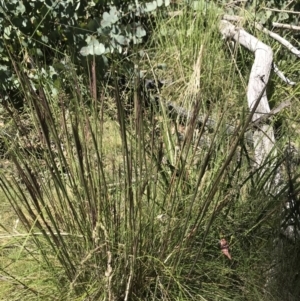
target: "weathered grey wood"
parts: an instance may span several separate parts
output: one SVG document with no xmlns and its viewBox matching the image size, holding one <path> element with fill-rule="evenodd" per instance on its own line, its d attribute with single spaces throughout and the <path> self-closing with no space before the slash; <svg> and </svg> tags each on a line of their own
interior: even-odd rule
<svg viewBox="0 0 300 301">
<path fill-rule="evenodd" d="M 255 57 L 249 78 L 247 94 L 248 105 L 250 110 L 253 108 L 255 102 L 260 94 L 267 84 L 271 73 L 273 58 L 273 53 L 271 48 L 257 39 L 257 38 L 251 35 L 241 28 L 237 27 L 225 20 L 221 20 L 220 25 L 220 31 L 225 39 L 232 39 L 254 53 Z M 253 134 L 253 138 L 255 155 L 255 159 L 258 166 L 262 165 L 263 161 L 271 154 L 275 144 L 275 140 L 274 131 L 271 125 L 267 124 L 261 124 L 260 127 L 255 130 Z M 270 109 L 266 93 L 265 91 L 256 110 L 256 111 L 252 119 L 253 122 L 266 114 L 270 114 Z"/>
<path fill-rule="evenodd" d="M 227 38 L 233 39 L 254 53 L 255 57 L 250 76 L 248 86 L 247 96 L 249 108 L 252 108 L 257 97 L 265 88 L 268 82 L 272 66 L 273 55 L 271 48 L 263 43 L 240 28 L 238 28 L 227 21 L 221 20 L 220 30 L 224 37 Z M 262 165 L 264 160 L 271 155 L 275 144 L 274 132 L 272 126 L 265 123 L 260 123 L 257 130 L 254 131 L 253 138 L 256 163 L 257 163 L 258 167 Z M 280 246 L 286 247 L 287 245 L 284 237 L 290 240 L 295 240 L 297 233 L 296 233 L 292 223 L 286 227 L 282 227 L 282 236 L 277 239 L 274 243 L 274 252 L 280 255 Z M 279 262 L 277 258 L 274 259 L 274 265 L 268 272 L 265 287 L 267 291 L 272 289 L 272 282 L 276 283 L 276 279 L 281 273 L 281 259 Z M 252 123 L 256 123 L 260 120 L 263 120 L 262 115 L 271 114 L 266 93 L 264 92 L 263 96 L 257 109 L 253 116 Z M 266 186 L 272 187 L 272 192 L 274 196 L 280 191 L 281 183 L 281 176 L 279 170 L 275 171 L 274 182 L 270 181 Z M 283 226 L 287 222 L 292 222 L 292 217 L 285 215 L 281 222 Z M 290 208 L 294 201 L 291 197 L 286 203 L 286 208 Z"/>
</svg>

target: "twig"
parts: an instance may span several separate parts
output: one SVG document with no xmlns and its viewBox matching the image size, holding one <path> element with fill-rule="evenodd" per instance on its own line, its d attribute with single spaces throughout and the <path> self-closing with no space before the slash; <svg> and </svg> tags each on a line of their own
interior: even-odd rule
<svg viewBox="0 0 300 301">
<path fill-rule="evenodd" d="M 236 22 L 240 22 L 244 20 L 244 18 L 239 16 L 233 15 L 224 14 L 223 16 L 222 14 L 222 19 L 224 20 Z"/>
<path fill-rule="evenodd" d="M 258 22 L 254 22 L 255 28 L 267 34 L 274 39 L 290 50 L 290 51 L 298 57 L 300 58 L 300 51 L 289 42 L 285 39 L 279 35 L 269 30 L 264 27 L 259 23 Z M 224 14 L 222 17 L 223 20 L 238 22 L 239 22 L 243 20 L 243 17 L 231 15 Z"/>
<path fill-rule="evenodd" d="M 281 23 L 273 22 L 272 25 L 273 27 L 287 29 L 291 30 L 300 31 L 300 26 L 293 25 Z"/>
<path fill-rule="evenodd" d="M 260 24 L 256 22 L 255 25 L 256 28 L 261 31 L 267 34 L 274 39 L 280 43 L 284 46 L 290 51 L 298 57 L 300 58 L 300 51 L 289 42 L 285 39 L 279 35 L 265 28 Z"/>
<path fill-rule="evenodd" d="M 274 8 L 263 7 L 262 9 L 270 11 L 279 12 L 283 12 L 293 14 L 300 14 L 300 12 L 287 10 L 273 9 Z"/>
<path fill-rule="evenodd" d="M 272 26 L 276 28 L 279 28 L 293 30 L 298 31 L 300 30 L 300 26 L 292 25 L 283 23 L 273 22 L 272 21 Z M 244 18 L 240 16 L 224 14 L 222 17 L 222 19 L 229 21 L 238 22 L 240 22 L 244 20 Z"/>
<path fill-rule="evenodd" d="M 267 34 L 274 39 L 290 50 L 295 55 L 300 58 L 300 51 L 285 39 L 283 38 L 279 35 L 265 28 L 260 24 L 256 22 L 255 23 L 255 28 Z M 282 71 L 280 71 L 276 64 L 273 61 L 273 69 L 276 75 L 286 83 L 290 85 L 295 85 L 296 83 L 292 81 L 284 75 Z M 223 20 L 238 22 L 242 22 L 243 18 L 238 16 L 226 15 L 227 14 L 223 15 Z"/>
<path fill-rule="evenodd" d="M 273 109 L 269 112 L 255 120 L 256 121 L 251 122 L 249 126 L 254 126 L 256 127 L 261 123 L 265 122 L 268 118 L 277 114 L 285 108 L 290 106 L 291 104 L 290 100 L 288 100 L 284 102 L 280 104 L 280 105 Z"/>
<path fill-rule="evenodd" d="M 183 11 L 170 11 L 172 12 L 168 12 L 168 14 L 170 17 L 174 17 L 183 15 Z M 193 14 L 196 15 L 196 13 Z"/>
<path fill-rule="evenodd" d="M 254 22 L 255 28 L 267 34 L 274 39 L 280 43 L 296 56 L 300 58 L 300 51 L 289 42 L 285 39 L 279 35 L 267 29 L 257 22 Z M 290 85 L 295 85 L 296 83 L 288 79 L 278 68 L 275 64 L 273 64 L 274 70 L 277 75 L 278 76 L 286 83 Z M 240 22 L 244 20 L 244 18 L 239 16 L 223 14 L 222 19 L 224 20 L 236 22 Z M 300 26 L 296 26 L 285 24 L 278 23 L 274 22 L 273 24 L 272 22 L 273 27 L 276 27 L 289 29 L 296 30 L 300 30 Z M 173 17 L 182 15 L 184 11 L 176 11 L 172 12 L 167 13 Z"/>
<path fill-rule="evenodd" d="M 276 75 L 286 83 L 290 85 L 295 85 L 296 83 L 292 81 L 283 74 L 283 72 L 278 69 L 277 65 L 273 62 L 273 69 Z"/>
</svg>

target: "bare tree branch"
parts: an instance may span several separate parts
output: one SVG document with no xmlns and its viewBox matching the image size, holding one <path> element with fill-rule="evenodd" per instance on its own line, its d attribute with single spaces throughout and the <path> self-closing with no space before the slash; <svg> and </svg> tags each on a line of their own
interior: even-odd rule
<svg viewBox="0 0 300 301">
<path fill-rule="evenodd" d="M 273 57 L 273 53 L 271 48 L 241 28 L 237 27 L 225 20 L 221 20 L 220 27 L 220 31 L 225 39 L 232 39 L 251 51 L 255 54 L 255 59 L 251 71 L 248 86 L 247 96 L 249 109 L 252 110 L 255 101 L 266 86 L 268 82 L 272 67 Z M 253 136 L 255 155 L 257 165 L 261 166 L 266 158 L 271 154 L 275 144 L 275 137 L 273 129 L 270 125 L 264 124 L 259 127 L 261 128 L 254 131 Z M 259 104 L 252 119 L 253 122 L 262 116 L 270 113 L 270 109 L 266 92 L 264 91 Z"/>
<path fill-rule="evenodd" d="M 300 14 L 300 12 L 287 10 L 274 9 L 266 7 L 263 7 L 262 9 L 270 11 L 279 12 L 283 12 L 291 14 Z"/>
<path fill-rule="evenodd" d="M 296 31 L 300 31 L 300 26 L 293 25 L 281 23 L 273 22 L 272 25 L 274 27 L 279 28 L 292 30 Z"/>
<path fill-rule="evenodd" d="M 284 46 L 290 51 L 298 57 L 300 58 L 300 51 L 289 42 L 285 39 L 279 35 L 267 29 L 257 22 L 254 23 L 256 29 L 257 29 L 267 34 L 274 39 L 280 43 Z M 243 21 L 243 18 L 238 16 L 224 14 L 222 17 L 224 21 L 225 20 L 230 21 L 239 22 Z M 278 24 L 280 23 L 275 23 Z"/>
<path fill-rule="evenodd" d="M 286 83 L 290 85 L 295 85 L 296 83 L 292 81 L 284 75 L 282 71 L 280 71 L 276 64 L 273 61 L 273 69 L 277 76 L 281 79 Z"/>
<path fill-rule="evenodd" d="M 279 35 L 265 28 L 260 24 L 259 23 L 255 23 L 255 27 L 263 32 L 267 34 L 274 39 L 280 43 L 287 48 L 287 49 L 298 57 L 300 58 L 300 51 L 289 42 L 285 39 Z"/>
</svg>

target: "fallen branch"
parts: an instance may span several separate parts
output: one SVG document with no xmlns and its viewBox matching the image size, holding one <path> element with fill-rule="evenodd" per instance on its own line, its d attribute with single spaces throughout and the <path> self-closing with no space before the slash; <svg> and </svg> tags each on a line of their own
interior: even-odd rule
<svg viewBox="0 0 300 301">
<path fill-rule="evenodd" d="M 280 43 L 284 46 L 292 53 L 298 57 L 300 58 L 300 51 L 289 42 L 285 39 L 279 35 L 265 28 L 260 24 L 256 22 L 255 25 L 256 28 L 261 31 L 268 35 Z"/>
<path fill-rule="evenodd" d="M 161 100 L 161 102 L 164 106 L 168 115 L 170 116 L 172 120 L 176 121 L 176 120 L 185 125 L 189 123 L 192 116 L 192 111 L 190 111 L 181 106 L 180 106 L 173 102 Z M 290 105 L 290 101 L 285 101 L 277 107 L 273 109 L 268 113 L 262 112 L 256 112 L 262 116 L 259 117 L 249 125 L 248 129 L 245 133 L 246 142 L 252 144 L 253 142 L 252 132 L 250 130 L 262 123 L 267 121 L 271 117 L 277 114 Z M 206 131 L 210 132 L 214 131 L 218 123 L 214 118 L 208 118 L 200 113 L 196 120 L 196 127 L 200 128 L 204 125 Z M 226 132 L 227 135 L 231 135 L 235 133 L 237 127 L 232 124 L 227 123 L 225 126 Z M 155 85 L 154 80 L 147 80 L 147 85 Z M 158 103 L 151 103 L 157 106 L 158 106 Z M 163 85 L 162 81 L 159 83 Z"/>
<path fill-rule="evenodd" d="M 187 110 L 183 107 L 179 106 L 172 102 L 163 102 L 166 108 L 168 114 L 174 121 L 178 120 L 185 125 L 186 125 L 190 122 L 192 115 L 192 111 Z M 207 118 L 203 115 L 199 115 L 196 120 L 196 128 L 200 128 L 204 125 L 206 131 L 210 132 L 215 130 L 216 127 L 218 123 L 215 119 L 211 118 Z M 235 133 L 236 128 L 234 125 L 230 124 L 226 124 L 226 133 L 227 135 L 231 135 Z M 245 135 L 245 139 L 246 139 L 248 143 L 252 143 L 253 141 L 251 132 L 246 132 Z"/>
<path fill-rule="evenodd" d="M 267 29 L 257 22 L 254 22 L 255 28 L 267 34 L 274 39 L 280 43 L 296 56 L 300 58 L 300 51 L 289 42 L 285 39 L 279 35 Z M 274 71 L 279 78 L 280 78 L 286 83 L 290 85 L 295 85 L 296 83 L 287 78 L 278 68 L 275 64 L 273 64 L 274 70 Z M 222 19 L 228 21 L 233 22 L 237 22 L 241 23 L 244 19 L 245 18 L 239 16 L 223 14 Z M 277 27 L 295 30 L 300 30 L 300 27 L 291 25 L 278 23 L 275 22 L 271 24 L 273 27 Z M 183 11 L 176 11 L 172 12 L 168 12 L 169 16 L 174 17 L 183 15 Z M 193 14 L 196 15 L 196 13 Z"/>
<path fill-rule="evenodd" d="M 296 31 L 300 31 L 300 26 L 293 25 L 281 23 L 273 22 L 272 25 L 274 27 L 284 29 L 292 30 Z"/>
<path fill-rule="evenodd" d="M 289 42 L 285 39 L 279 35 L 269 30 L 264 27 L 259 23 L 258 22 L 254 22 L 255 28 L 263 32 L 271 37 L 280 43 L 295 55 L 300 58 L 300 51 Z M 242 17 L 231 15 L 224 14 L 222 17 L 223 20 L 238 22 L 240 22 L 244 20 Z M 280 23 L 275 23 L 278 24 Z"/>
<path fill-rule="evenodd" d="M 300 14 L 300 12 L 287 10 L 273 9 L 274 8 L 263 7 L 264 11 L 265 10 L 271 11 L 278 12 L 282 13 L 283 12 L 291 14 Z"/>
<path fill-rule="evenodd" d="M 249 109 L 252 110 L 255 102 L 259 95 L 266 86 L 268 82 L 272 67 L 273 57 L 273 53 L 271 48 L 257 39 L 257 38 L 251 35 L 244 30 L 237 27 L 225 20 L 221 20 L 220 27 L 220 31 L 225 39 L 232 39 L 251 51 L 255 54 L 255 59 L 251 71 L 248 86 L 247 97 Z M 253 134 L 254 149 L 257 166 L 261 166 L 266 158 L 270 155 L 275 144 L 275 138 L 273 128 L 267 124 L 263 124 L 260 128 L 255 130 Z M 270 113 L 270 108 L 265 90 L 264 92 L 252 120 L 253 122 L 262 116 Z"/>
</svg>

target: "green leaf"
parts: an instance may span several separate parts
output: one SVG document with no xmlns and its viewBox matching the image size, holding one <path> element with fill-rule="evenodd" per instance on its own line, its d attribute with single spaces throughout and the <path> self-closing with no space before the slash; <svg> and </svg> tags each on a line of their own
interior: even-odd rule
<svg viewBox="0 0 300 301">
<path fill-rule="evenodd" d="M 8 71 L 8 67 L 4 65 L 0 65 L 0 70 L 4 71 Z"/>
<path fill-rule="evenodd" d="M 109 13 L 105 12 L 104 13 L 102 17 L 101 26 L 104 27 L 108 27 L 115 23 L 119 20 L 117 8 L 113 6 L 112 6 Z"/>
<path fill-rule="evenodd" d="M 81 48 L 80 53 L 82 56 L 86 56 L 90 54 L 89 51 L 89 47 L 87 46 L 85 46 Z"/>
<path fill-rule="evenodd" d="M 43 55 L 43 53 L 40 48 L 36 48 L 36 52 L 38 56 L 42 57 Z"/>
<path fill-rule="evenodd" d="M 130 41 L 131 40 L 122 35 L 114 35 L 113 37 L 117 42 L 118 44 L 123 45 L 125 46 L 129 44 Z"/>
<path fill-rule="evenodd" d="M 43 35 L 41 38 L 41 39 L 43 42 L 48 43 L 49 39 L 48 41 L 48 37 Z"/>
<path fill-rule="evenodd" d="M 266 13 L 266 17 L 268 20 L 271 16 L 272 14 L 272 11 L 270 11 L 266 10 L 265 15 Z"/>
<path fill-rule="evenodd" d="M 105 53 L 105 46 L 101 43 L 94 37 L 93 36 L 89 36 L 86 40 L 86 42 L 89 44 L 86 46 L 81 48 L 80 53 L 80 54 L 84 56 L 91 55 L 101 55 Z"/>
<path fill-rule="evenodd" d="M 104 12 L 103 17 L 101 18 L 103 18 L 101 22 L 101 26 L 104 27 L 109 27 L 111 25 L 110 16 L 107 12 Z"/>
<path fill-rule="evenodd" d="M 104 53 L 105 53 L 105 47 L 102 43 L 96 42 L 98 43 L 93 44 L 93 46 L 88 46 L 91 47 L 92 51 L 89 51 L 91 52 L 93 51 L 94 52 L 90 54 L 100 55 Z"/>
<path fill-rule="evenodd" d="M 10 25 L 6 27 L 5 26 L 4 33 L 4 38 L 6 39 L 10 39 L 11 30 L 11 26 Z"/>
<path fill-rule="evenodd" d="M 145 3 L 145 10 L 146 12 L 150 12 L 156 9 L 157 7 L 157 3 L 156 1 L 152 1 L 154 2 Z"/>
<path fill-rule="evenodd" d="M 137 38 L 141 38 L 145 36 L 146 36 L 146 32 L 144 28 L 140 25 L 138 25 L 136 29 L 136 36 Z"/>
<path fill-rule="evenodd" d="M 289 15 L 285 12 L 283 12 L 279 14 L 278 22 L 279 21 L 281 21 L 289 19 Z"/>
<path fill-rule="evenodd" d="M 264 11 L 260 11 L 256 14 L 256 18 L 258 19 L 260 23 L 264 25 L 266 23 L 267 19 L 267 17 Z"/>
<path fill-rule="evenodd" d="M 21 14 L 22 15 L 26 10 L 26 9 L 22 1 L 20 1 L 18 7 L 17 5 L 16 10 L 17 14 L 15 15 Z"/>
</svg>

